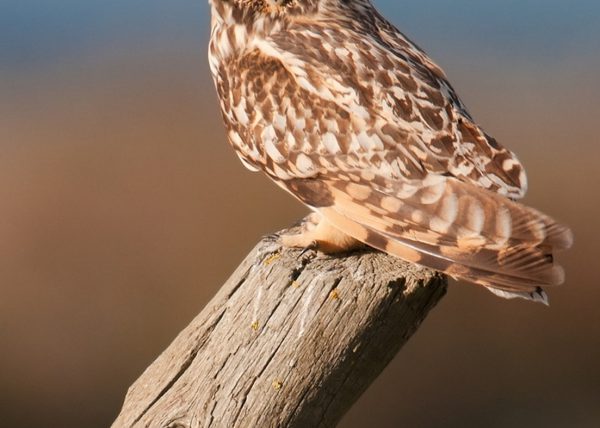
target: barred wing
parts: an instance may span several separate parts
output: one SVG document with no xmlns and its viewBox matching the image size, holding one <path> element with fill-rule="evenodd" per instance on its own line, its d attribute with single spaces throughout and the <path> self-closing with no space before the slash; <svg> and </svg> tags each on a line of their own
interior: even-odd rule
<svg viewBox="0 0 600 428">
<path fill-rule="evenodd" d="M 421 78 L 413 91 L 406 91 L 407 82 L 384 70 L 388 80 L 381 76 L 370 83 L 361 81 L 358 65 L 354 75 L 335 62 L 318 64 L 316 50 L 302 59 L 287 47 L 275 49 L 273 41 L 256 42 L 256 50 L 240 58 L 221 65 L 217 81 L 230 141 L 246 164 L 264 171 L 274 180 L 308 205 L 319 211 L 338 228 L 357 239 L 395 255 L 492 288 L 497 292 L 537 299 L 540 295 L 539 286 L 559 284 L 563 279 L 562 269 L 553 264 L 552 251 L 570 246 L 572 240 L 570 231 L 539 212 L 511 201 L 502 195 L 519 197 L 524 190 L 520 165 L 507 150 L 495 146 L 467 117 L 461 114 L 449 93 L 444 95 L 441 81 L 424 82 Z M 401 114 L 403 99 L 414 107 Z M 407 76 L 416 81 L 418 74 L 409 69 Z M 350 42 L 341 54 L 348 55 L 353 46 Z M 373 61 L 386 62 L 375 55 Z M 439 92 L 431 93 L 437 83 Z M 467 133 L 473 141 L 464 141 Z"/>
</svg>

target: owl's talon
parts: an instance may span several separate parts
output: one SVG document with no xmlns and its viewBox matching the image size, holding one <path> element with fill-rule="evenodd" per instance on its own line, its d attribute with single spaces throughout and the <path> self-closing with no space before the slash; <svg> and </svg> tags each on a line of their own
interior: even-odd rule
<svg viewBox="0 0 600 428">
<path fill-rule="evenodd" d="M 311 250 L 329 254 L 344 252 L 363 246 L 362 243 L 340 231 L 321 218 L 319 222 L 313 226 L 313 230 L 306 230 L 298 234 L 284 234 L 280 236 L 279 242 L 283 247 L 290 248 L 302 248 L 301 257 Z"/>
<path fill-rule="evenodd" d="M 319 245 L 318 241 L 315 240 L 313 241 L 301 251 L 300 256 L 301 257 L 302 257 L 307 253 L 310 251 L 318 251 L 319 247 Z"/>
</svg>

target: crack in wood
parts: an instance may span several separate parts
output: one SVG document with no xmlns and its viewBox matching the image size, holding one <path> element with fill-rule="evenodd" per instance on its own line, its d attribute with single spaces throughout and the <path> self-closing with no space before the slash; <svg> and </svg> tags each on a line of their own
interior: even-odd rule
<svg viewBox="0 0 600 428">
<path fill-rule="evenodd" d="M 299 251 L 280 248 L 271 237 L 266 237 L 248 256 L 213 300 L 142 375 L 130 389 L 120 414 L 112 427 L 186 427 L 284 426 L 294 428 L 309 426 L 333 427 L 421 324 L 428 312 L 443 297 L 446 286 L 445 278 L 371 249 L 335 257 L 312 254 L 310 258 L 298 257 Z M 249 317 L 260 319 L 260 328 L 253 332 L 248 321 Z M 263 263 L 276 252 L 277 257 Z"/>
<path fill-rule="evenodd" d="M 159 393 L 140 414 L 133 422 L 132 426 L 133 426 L 142 419 L 151 408 L 166 394 L 188 369 L 191 365 L 205 343 L 201 343 L 199 347 L 194 349 L 182 363 L 180 368 L 175 375 Z M 209 328 L 206 333 L 210 333 L 219 323 L 225 315 L 226 310 L 223 311 Z"/>
</svg>

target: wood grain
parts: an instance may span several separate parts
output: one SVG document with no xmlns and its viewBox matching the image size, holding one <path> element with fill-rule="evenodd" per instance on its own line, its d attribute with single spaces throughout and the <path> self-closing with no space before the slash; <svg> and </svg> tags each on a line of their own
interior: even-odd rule
<svg viewBox="0 0 600 428">
<path fill-rule="evenodd" d="M 333 427 L 393 358 L 445 293 L 446 279 L 433 271 L 403 262 L 391 256 L 371 250 L 340 256 L 330 256 L 280 247 L 273 235 L 263 239 L 245 259 L 208 305 L 129 389 L 123 408 L 112 427 Z"/>
</svg>

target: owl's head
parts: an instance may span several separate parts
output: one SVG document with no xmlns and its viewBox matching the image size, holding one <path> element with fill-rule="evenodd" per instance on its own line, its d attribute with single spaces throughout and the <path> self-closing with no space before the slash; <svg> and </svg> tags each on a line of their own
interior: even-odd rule
<svg viewBox="0 0 600 428">
<path fill-rule="evenodd" d="M 305 19 L 333 19 L 340 21 L 345 17 L 349 21 L 360 21 L 365 14 L 373 9 L 372 5 L 370 0 L 208 0 L 212 7 L 213 25 L 217 23 L 227 26 L 233 24 L 241 24 L 249 27 L 254 26 L 256 30 L 260 29 L 265 30 L 272 24 L 277 25 L 281 23 L 296 21 L 296 18 L 302 18 L 302 22 L 310 22 Z"/>
<path fill-rule="evenodd" d="M 213 11 L 223 16 L 232 12 L 236 17 L 255 18 L 264 17 L 279 18 L 303 16 L 328 15 L 331 17 L 337 17 L 351 12 L 358 13 L 373 9 L 371 0 L 208 0 L 213 7 Z"/>
<path fill-rule="evenodd" d="M 221 14 L 232 11 L 236 14 L 252 17 L 265 16 L 282 17 L 288 15 L 292 15 L 300 13 L 309 13 L 317 9 L 319 3 L 327 0 L 209 0 L 214 9 Z"/>
</svg>

